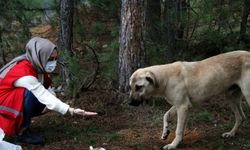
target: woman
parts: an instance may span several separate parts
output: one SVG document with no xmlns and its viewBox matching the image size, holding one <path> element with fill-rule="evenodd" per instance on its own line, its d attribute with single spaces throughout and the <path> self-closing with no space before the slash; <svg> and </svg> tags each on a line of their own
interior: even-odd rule
<svg viewBox="0 0 250 150">
<path fill-rule="evenodd" d="M 56 66 L 56 62 L 58 55 L 56 47 L 53 43 L 46 39 L 37 37 L 34 37 L 27 43 L 26 48 L 26 53 L 13 59 L 13 60 L 4 66 L 0 71 L 0 127 L 4 130 L 5 134 L 10 136 L 17 135 L 17 140 L 20 142 L 32 144 L 44 144 L 45 140 L 41 135 L 33 133 L 29 129 L 32 117 L 37 116 L 42 114 L 45 109 L 53 110 L 65 115 L 67 112 L 72 115 L 74 114 L 83 115 L 98 115 L 94 112 L 88 112 L 81 109 L 75 109 L 64 103 L 55 96 L 53 92 L 50 88 L 51 80 L 48 74 L 54 70 Z"/>
</svg>

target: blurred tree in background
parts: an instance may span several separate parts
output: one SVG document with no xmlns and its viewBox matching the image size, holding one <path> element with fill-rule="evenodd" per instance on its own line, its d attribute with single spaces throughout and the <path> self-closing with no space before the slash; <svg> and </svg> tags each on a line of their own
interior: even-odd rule
<svg viewBox="0 0 250 150">
<path fill-rule="evenodd" d="M 239 41 L 242 42 L 249 42 L 249 36 L 247 36 L 247 27 L 249 26 L 248 23 L 248 19 L 250 12 L 250 1 L 248 0 L 244 0 L 244 3 L 242 12 L 241 23 L 240 30 Z"/>
<path fill-rule="evenodd" d="M 11 57 L 12 58 L 16 56 L 16 54 L 19 54 L 23 52 L 21 49 L 22 45 L 17 41 L 22 41 L 30 35 L 28 31 L 29 29 L 27 25 L 27 21 L 28 21 L 27 17 L 25 14 L 25 5 L 17 0 L 10 1 L 6 0 L 1 0 L 0 3 L 0 12 L 1 10 L 0 17 L 0 49 L 1 59 L 0 64 L 5 64 L 9 59 L 7 58 Z"/>
<path fill-rule="evenodd" d="M 167 62 L 171 62 L 177 60 L 195 60 L 211 56 L 220 53 L 237 49 L 249 49 L 249 30 L 250 32 L 249 23 L 249 1 L 239 0 L 234 1 L 222 0 L 208 0 L 204 1 L 196 0 L 180 0 L 174 1 L 170 0 L 166 0 L 163 8 L 158 5 L 154 6 L 158 8 L 154 12 L 148 13 L 147 19 L 154 15 L 159 14 L 159 10 L 164 10 L 163 21 L 153 22 L 147 26 L 147 33 L 146 44 L 147 54 L 153 56 L 154 59 L 149 60 L 149 64 L 154 64 Z M 152 23 L 155 30 L 152 31 Z M 161 31 L 161 36 L 159 36 L 159 31 Z M 159 61 L 159 56 L 161 56 Z"/>
<path fill-rule="evenodd" d="M 39 25 L 43 25 L 51 23 L 46 18 L 45 12 L 49 10 L 55 10 L 56 1 L 50 1 L 51 6 L 45 7 L 44 5 L 44 1 L 38 0 L 31 1 L 29 0 L 15 0 L 11 1 L 5 0 L 0 0 L 0 12 L 1 10 L 0 17 L 0 64 L 4 64 L 11 59 L 16 56 L 24 52 L 24 47 L 28 39 L 32 36 L 31 32 L 31 28 Z"/>
<path fill-rule="evenodd" d="M 60 3 L 60 23 L 59 40 L 59 49 L 64 50 L 66 50 L 70 52 L 68 53 L 72 53 L 72 49 L 73 31 L 73 22 L 74 4 L 74 0 L 61 0 Z"/>
<path fill-rule="evenodd" d="M 138 68 L 142 67 L 145 63 L 145 51 L 144 47 L 145 19 L 146 1 L 144 0 L 122 0 L 121 19 L 120 43 L 119 58 L 119 90 L 123 92 L 127 92 L 129 89 L 129 79 L 132 73 Z"/>
</svg>

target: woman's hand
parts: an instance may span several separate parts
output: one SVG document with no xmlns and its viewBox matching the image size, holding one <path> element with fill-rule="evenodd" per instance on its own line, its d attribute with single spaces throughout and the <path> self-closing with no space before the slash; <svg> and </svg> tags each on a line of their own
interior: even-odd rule
<svg viewBox="0 0 250 150">
<path fill-rule="evenodd" d="M 92 112 L 83 110 L 79 108 L 75 109 L 70 107 L 69 110 L 68 110 L 71 115 L 78 114 L 76 115 L 89 116 L 94 116 L 99 114 L 96 112 Z"/>
</svg>

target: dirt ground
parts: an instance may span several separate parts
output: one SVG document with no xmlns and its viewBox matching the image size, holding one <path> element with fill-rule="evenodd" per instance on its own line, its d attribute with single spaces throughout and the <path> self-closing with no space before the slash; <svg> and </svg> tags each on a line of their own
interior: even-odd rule
<svg viewBox="0 0 250 150">
<path fill-rule="evenodd" d="M 165 100 L 159 99 L 155 99 L 138 107 L 131 107 L 126 104 L 127 95 L 122 95 L 113 90 L 91 89 L 82 93 L 73 106 L 78 107 L 88 110 L 106 112 L 103 116 L 89 117 L 71 116 L 67 115 L 63 116 L 57 113 L 53 112 L 47 114 L 36 118 L 34 118 L 32 128 L 33 130 L 42 134 L 46 137 L 46 144 L 42 146 L 34 145 L 22 145 L 24 150 L 69 150 L 88 150 L 89 146 L 98 147 L 102 147 L 108 150 L 159 150 L 162 146 L 173 141 L 176 124 L 173 120 L 171 133 L 167 140 L 164 141 L 160 139 L 162 128 L 162 119 L 163 115 L 170 107 Z M 234 117 L 233 115 L 224 102 L 222 102 L 223 98 L 219 96 L 214 98 L 200 106 L 197 105 L 192 111 L 183 142 L 179 145 L 178 149 L 183 150 L 239 150 L 237 149 L 250 150 L 250 128 L 246 122 L 240 129 L 235 138 L 229 139 L 223 139 L 221 136 L 222 133 L 229 130 L 233 125 Z M 249 109 L 244 103 L 244 110 Z M 250 115 L 250 111 L 246 111 L 247 114 Z"/>
</svg>

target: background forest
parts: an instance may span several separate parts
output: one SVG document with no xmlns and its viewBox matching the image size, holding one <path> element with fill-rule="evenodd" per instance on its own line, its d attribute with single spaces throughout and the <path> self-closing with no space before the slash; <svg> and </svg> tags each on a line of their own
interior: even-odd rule
<svg viewBox="0 0 250 150">
<path fill-rule="evenodd" d="M 98 109 L 107 112 L 103 118 L 76 118 L 62 117 L 54 113 L 46 115 L 43 119 L 35 120 L 36 129 L 46 133 L 48 144 L 45 146 L 34 146 L 24 145 L 24 149 L 76 149 L 80 146 L 87 149 L 89 145 L 102 146 L 108 149 L 158 149 L 167 142 L 160 140 L 163 113 L 170 107 L 164 101 L 157 99 L 137 109 L 131 108 L 124 104 L 127 97 L 128 86 L 128 78 L 134 70 L 140 67 L 158 64 L 170 63 L 178 60 L 193 61 L 200 60 L 221 53 L 239 49 L 250 50 L 250 0 L 130 0 L 119 1 L 115 0 L 14 0 L 0 0 L 0 67 L 16 56 L 23 53 L 26 42 L 33 36 L 39 36 L 47 38 L 57 44 L 60 51 L 60 64 L 56 73 L 52 74 L 57 93 L 64 100 L 77 106 L 87 107 L 94 110 Z M 249 136 L 249 127 L 243 128 L 237 138 L 233 140 L 226 140 L 219 138 L 222 130 L 229 129 L 232 125 L 234 118 L 228 108 L 220 108 L 219 102 L 215 102 L 207 106 L 208 109 L 201 108 L 194 110 L 185 139 L 180 149 L 250 149 Z M 215 100 L 224 99 L 219 95 Z"/>
</svg>

